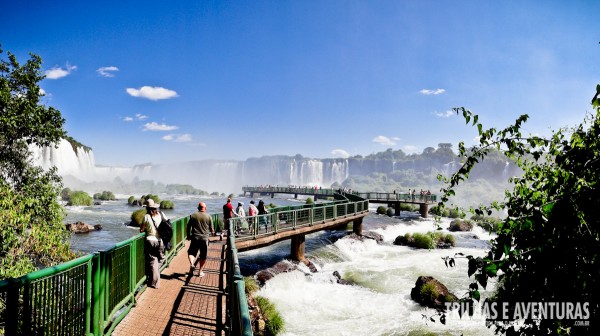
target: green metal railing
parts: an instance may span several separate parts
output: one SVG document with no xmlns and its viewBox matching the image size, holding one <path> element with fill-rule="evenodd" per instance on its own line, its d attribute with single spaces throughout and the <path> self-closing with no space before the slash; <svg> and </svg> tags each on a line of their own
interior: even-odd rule
<svg viewBox="0 0 600 336">
<path fill-rule="evenodd" d="M 4 329 L 6 335 L 109 335 L 135 303 L 135 296 L 145 289 L 144 233 L 140 234 L 117 244 L 108 250 L 86 255 L 68 262 L 33 272 L 17 278 L 0 281 L 0 330 Z M 174 235 L 171 242 L 174 248 L 166 252 L 165 261 L 161 269 L 166 268 L 178 251 L 184 246 L 187 217 L 173 221 Z"/>
<path fill-rule="evenodd" d="M 0 334 L 15 335 L 109 335 L 135 304 L 136 296 L 145 290 L 145 273 L 144 234 L 141 233 L 106 250 L 86 255 L 65 263 L 33 272 L 17 278 L 0 281 Z M 225 326 L 217 326 L 230 335 L 252 335 L 244 281 L 240 271 L 235 240 L 251 239 L 269 232 L 277 232 L 328 221 L 341 217 L 352 215 L 368 210 L 368 202 L 355 195 L 332 194 L 336 201 L 308 205 L 288 206 L 271 209 L 269 214 L 255 217 L 233 218 L 230 227 L 221 272 L 226 275 L 226 284 L 220 283 L 220 288 L 226 292 L 226 311 Z M 185 244 L 188 216 L 172 221 L 174 233 L 171 241 L 173 248 L 166 252 L 161 271 L 166 268 Z M 222 225 L 222 214 L 212 214 L 217 232 Z M 245 233 L 235 238 L 236 231 L 245 224 Z M 216 315 L 222 313 L 220 307 Z M 267 232 L 261 233 L 262 227 Z"/>
<path fill-rule="evenodd" d="M 426 195 L 428 194 L 423 195 L 417 194 L 413 195 L 406 193 L 389 193 L 367 192 L 359 192 L 354 194 L 358 196 L 365 199 L 383 201 L 401 201 L 409 203 L 413 202 L 418 203 L 437 203 L 437 196 L 432 194 Z"/>
</svg>

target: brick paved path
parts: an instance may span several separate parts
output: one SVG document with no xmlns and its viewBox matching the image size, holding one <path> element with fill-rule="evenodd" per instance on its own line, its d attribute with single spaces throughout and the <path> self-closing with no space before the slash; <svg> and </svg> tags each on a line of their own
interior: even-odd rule
<svg viewBox="0 0 600 336">
<path fill-rule="evenodd" d="M 225 276 L 221 275 L 220 270 L 222 261 L 221 257 L 225 241 L 210 241 L 208 257 L 204 270 L 205 276 L 201 278 L 197 276 L 189 276 L 189 263 L 187 253 L 188 241 L 184 248 L 180 250 L 171 263 L 161 274 L 160 289 L 147 288 L 138 298 L 137 304 L 119 324 L 114 330 L 113 335 L 131 336 L 144 335 L 223 335 L 225 333 L 217 333 L 217 326 L 222 325 L 223 321 L 217 321 L 217 303 L 219 299 L 222 303 L 222 312 L 221 316 L 225 316 L 225 298 L 219 284 L 219 280 L 225 281 Z"/>
</svg>

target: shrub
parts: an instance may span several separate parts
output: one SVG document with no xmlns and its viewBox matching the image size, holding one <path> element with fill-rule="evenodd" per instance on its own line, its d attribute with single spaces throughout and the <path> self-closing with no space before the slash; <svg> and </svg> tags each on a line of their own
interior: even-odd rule
<svg viewBox="0 0 600 336">
<path fill-rule="evenodd" d="M 436 290 L 436 285 L 432 282 L 428 282 L 423 285 L 420 290 L 421 297 L 424 301 L 433 302 L 437 299 L 440 293 Z"/>
<path fill-rule="evenodd" d="M 107 200 L 116 200 L 116 198 L 114 194 L 110 191 L 103 191 L 102 193 L 98 193 L 94 194 L 94 199 Z"/>
<path fill-rule="evenodd" d="M 461 231 L 471 231 L 473 227 L 474 223 L 470 220 L 466 220 L 456 219 L 450 223 L 448 230 L 452 232 Z"/>
<path fill-rule="evenodd" d="M 449 234 L 446 234 L 443 240 L 446 244 L 452 245 L 450 246 L 455 246 L 455 239 L 453 235 Z"/>
<path fill-rule="evenodd" d="M 128 199 L 128 201 L 127 201 L 129 205 L 134 205 L 134 203 L 136 200 L 134 196 L 130 196 Z"/>
<path fill-rule="evenodd" d="M 141 209 L 134 211 L 131 216 L 131 225 L 137 226 L 141 226 L 141 225 L 143 222 L 144 217 L 147 212 L 147 210 L 145 209 Z"/>
<path fill-rule="evenodd" d="M 74 191 L 69 194 L 69 199 L 67 205 L 72 206 L 91 206 L 93 202 L 93 201 L 92 197 L 87 194 L 86 192 L 82 191 Z"/>
<path fill-rule="evenodd" d="M 245 289 L 245 290 L 246 295 L 251 295 L 259 290 L 259 285 L 257 281 L 252 277 L 244 277 Z"/>
<path fill-rule="evenodd" d="M 392 208 L 387 208 L 386 212 L 387 216 L 391 217 L 394 216 L 395 212 L 396 211 Z"/>
<path fill-rule="evenodd" d="M 413 241 L 414 239 L 413 246 L 416 248 L 427 249 L 431 249 L 435 248 L 435 245 L 431 235 L 427 234 L 415 233 L 413 235 Z"/>
<path fill-rule="evenodd" d="M 306 200 L 306 203 L 304 204 L 314 204 L 314 201 L 312 197 L 308 197 Z"/>
<path fill-rule="evenodd" d="M 487 217 L 475 215 L 471 217 L 471 219 L 476 221 L 476 224 L 484 229 L 489 232 L 497 232 L 498 230 L 499 225 L 503 222 L 501 219 L 492 217 Z"/>
<path fill-rule="evenodd" d="M 64 201 L 68 201 L 69 200 L 69 196 L 71 192 L 72 192 L 70 188 L 64 188 L 63 190 L 62 188 L 61 194 L 60 192 L 61 197 Z"/>
<path fill-rule="evenodd" d="M 376 212 L 376 213 L 381 215 L 386 214 L 386 207 L 382 206 L 378 206 Z"/>
<path fill-rule="evenodd" d="M 284 322 L 280 314 L 276 309 L 275 305 L 266 298 L 259 296 L 258 295 L 255 299 L 266 321 L 265 335 L 274 336 L 278 334 L 283 331 L 284 326 Z"/>
<path fill-rule="evenodd" d="M 413 205 L 404 203 L 400 203 L 400 210 L 402 211 L 406 211 L 413 212 L 417 210 L 417 207 Z"/>
<path fill-rule="evenodd" d="M 160 202 L 160 208 L 163 209 L 173 209 L 174 207 L 174 203 L 172 201 L 168 200 L 164 200 Z"/>
</svg>

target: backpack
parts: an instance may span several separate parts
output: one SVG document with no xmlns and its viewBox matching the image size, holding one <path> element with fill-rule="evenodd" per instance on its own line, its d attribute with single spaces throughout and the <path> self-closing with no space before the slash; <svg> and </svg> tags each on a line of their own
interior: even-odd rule
<svg viewBox="0 0 600 336">
<path fill-rule="evenodd" d="M 172 247 L 171 240 L 173 236 L 173 228 L 170 219 L 165 219 L 165 218 L 162 212 L 160 212 L 161 216 L 162 219 L 160 224 L 157 229 L 160 237 L 163 242 L 164 245 L 166 250 L 170 250 Z"/>
</svg>

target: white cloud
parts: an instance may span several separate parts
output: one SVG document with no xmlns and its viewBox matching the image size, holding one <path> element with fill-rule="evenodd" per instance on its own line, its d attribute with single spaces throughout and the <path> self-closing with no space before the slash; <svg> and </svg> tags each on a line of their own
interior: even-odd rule
<svg viewBox="0 0 600 336">
<path fill-rule="evenodd" d="M 118 67 L 114 66 L 109 66 L 105 67 L 101 67 L 96 70 L 100 76 L 105 77 L 113 77 L 115 76 L 113 72 L 118 71 L 119 71 Z"/>
<path fill-rule="evenodd" d="M 135 120 L 131 117 L 124 117 L 123 120 L 127 122 L 128 122 Z"/>
<path fill-rule="evenodd" d="M 189 134 L 181 134 L 183 135 L 178 135 L 176 139 L 173 141 L 178 142 L 188 142 L 192 141 L 192 136 Z"/>
<path fill-rule="evenodd" d="M 391 146 L 396 145 L 396 141 L 400 139 L 395 137 L 390 138 L 381 135 L 376 137 L 371 141 L 378 143 L 382 145 Z"/>
<path fill-rule="evenodd" d="M 139 89 L 131 88 L 127 88 L 126 91 L 130 96 L 144 98 L 155 101 L 157 100 L 168 99 L 173 98 L 178 96 L 175 91 L 160 87 L 143 86 Z"/>
<path fill-rule="evenodd" d="M 427 89 L 422 89 L 424 90 L 420 90 L 419 92 L 424 95 L 438 95 L 443 93 L 447 90 L 443 89 L 437 89 L 433 90 Z"/>
<path fill-rule="evenodd" d="M 413 145 L 404 145 L 402 148 L 405 153 L 410 154 L 417 153 L 418 147 Z"/>
<path fill-rule="evenodd" d="M 162 137 L 161 139 L 167 141 L 173 141 L 179 143 L 188 142 L 192 141 L 192 136 L 189 134 L 184 134 L 176 135 L 170 134 Z"/>
<path fill-rule="evenodd" d="M 72 66 L 67 63 L 65 69 L 64 69 L 60 67 L 55 67 L 45 71 L 44 73 L 47 79 L 58 79 L 64 77 L 68 75 L 73 71 L 77 69 L 77 66 Z"/>
<path fill-rule="evenodd" d="M 434 113 L 437 117 L 446 118 L 450 117 L 456 114 L 453 111 L 449 110 L 448 110 L 444 112 L 436 112 Z"/>
<path fill-rule="evenodd" d="M 138 114 L 135 115 L 136 119 L 139 120 L 144 120 L 148 118 L 148 116 L 144 115 L 138 113 Z"/>
<path fill-rule="evenodd" d="M 336 158 L 347 158 L 351 155 L 348 152 L 342 149 L 335 149 L 331 151 L 331 154 Z"/>
<path fill-rule="evenodd" d="M 150 122 L 152 123 L 148 123 L 144 124 L 144 126 L 143 130 L 146 131 L 170 131 L 178 129 L 178 127 L 176 126 L 172 126 L 164 124 L 159 124 L 155 122 Z"/>
<path fill-rule="evenodd" d="M 39 89 L 39 93 L 41 96 L 45 96 L 46 95 L 46 91 L 41 88 Z"/>
</svg>

